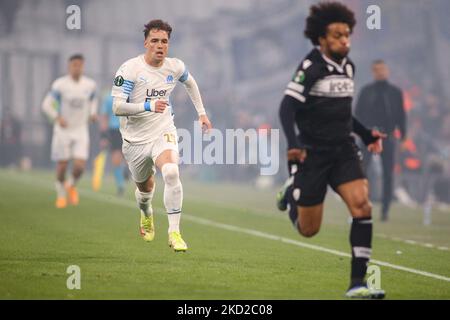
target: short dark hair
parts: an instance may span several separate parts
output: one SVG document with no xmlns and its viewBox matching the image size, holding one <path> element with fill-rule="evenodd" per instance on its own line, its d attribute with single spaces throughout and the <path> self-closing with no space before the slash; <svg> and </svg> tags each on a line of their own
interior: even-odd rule
<svg viewBox="0 0 450 320">
<path fill-rule="evenodd" d="M 74 54 L 70 56 L 68 60 L 69 62 L 75 60 L 80 60 L 84 61 L 84 56 L 82 54 L 78 53 L 76 54 Z"/>
<path fill-rule="evenodd" d="M 309 15 L 306 20 L 306 27 L 304 31 L 305 37 L 311 40 L 314 45 L 319 45 L 319 38 L 325 36 L 329 25 L 333 23 L 346 23 L 349 27 L 351 33 L 356 24 L 356 20 L 353 12 L 347 7 L 345 5 L 338 2 L 323 2 L 312 6 L 311 5 Z"/>
<path fill-rule="evenodd" d="M 384 60 L 381 59 L 377 59 L 372 62 L 372 66 L 375 65 L 382 64 L 386 64 Z"/>
<path fill-rule="evenodd" d="M 148 23 L 144 25 L 144 31 L 143 29 L 144 35 L 144 39 L 146 39 L 151 29 L 152 30 L 153 29 L 166 31 L 168 33 L 168 37 L 169 39 L 172 31 L 172 27 L 166 22 L 162 20 L 158 19 L 155 20 L 152 20 L 148 22 Z"/>
</svg>

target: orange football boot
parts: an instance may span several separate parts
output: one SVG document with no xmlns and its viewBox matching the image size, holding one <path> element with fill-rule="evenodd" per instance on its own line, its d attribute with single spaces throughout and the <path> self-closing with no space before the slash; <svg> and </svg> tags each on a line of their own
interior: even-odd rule
<svg viewBox="0 0 450 320">
<path fill-rule="evenodd" d="M 66 207 L 67 205 L 67 199 L 64 197 L 58 197 L 55 204 L 56 208 L 61 209 Z"/>
<path fill-rule="evenodd" d="M 69 204 L 74 205 L 78 205 L 79 203 L 79 197 L 78 192 L 75 186 L 71 186 L 67 187 L 67 192 Z"/>
</svg>

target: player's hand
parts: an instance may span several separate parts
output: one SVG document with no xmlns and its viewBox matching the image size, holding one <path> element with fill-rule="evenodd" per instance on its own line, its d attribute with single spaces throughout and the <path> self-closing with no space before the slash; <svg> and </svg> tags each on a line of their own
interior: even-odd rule
<svg viewBox="0 0 450 320">
<path fill-rule="evenodd" d="M 201 115 L 200 117 L 199 115 L 199 120 L 198 120 L 203 131 L 203 132 L 208 133 L 212 129 L 212 125 L 207 115 Z"/>
<path fill-rule="evenodd" d="M 56 120 L 60 127 L 65 128 L 67 127 L 67 123 L 65 119 L 63 117 L 59 116 L 58 116 Z"/>
<path fill-rule="evenodd" d="M 287 155 L 288 161 L 298 162 L 303 163 L 305 160 L 307 156 L 307 150 L 305 149 L 289 149 Z"/>
<path fill-rule="evenodd" d="M 383 151 L 382 140 L 383 139 L 387 138 L 387 134 L 383 133 L 378 130 L 374 129 L 373 131 L 372 129 L 372 136 L 379 139 L 376 140 L 376 141 L 371 144 L 370 143 L 367 147 L 369 152 L 371 152 L 375 154 L 379 154 Z"/>
<path fill-rule="evenodd" d="M 163 113 L 169 104 L 168 103 L 166 100 L 157 100 L 154 105 L 155 107 L 154 112 L 159 113 Z"/>
</svg>

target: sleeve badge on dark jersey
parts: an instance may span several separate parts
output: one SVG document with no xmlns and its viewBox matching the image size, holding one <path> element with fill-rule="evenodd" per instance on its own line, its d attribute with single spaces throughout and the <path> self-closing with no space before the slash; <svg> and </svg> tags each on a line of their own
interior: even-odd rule
<svg viewBox="0 0 450 320">
<path fill-rule="evenodd" d="M 303 70 L 299 70 L 294 76 L 292 80 L 295 82 L 300 84 L 304 82 L 305 78 L 305 74 Z"/>
<path fill-rule="evenodd" d="M 114 80 L 114 84 L 119 87 L 123 85 L 124 81 L 123 77 L 119 75 L 120 76 L 117 76 Z"/>
</svg>

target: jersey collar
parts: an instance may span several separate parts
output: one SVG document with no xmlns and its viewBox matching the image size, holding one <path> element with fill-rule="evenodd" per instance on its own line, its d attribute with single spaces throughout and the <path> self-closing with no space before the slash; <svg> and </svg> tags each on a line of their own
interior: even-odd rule
<svg viewBox="0 0 450 320">
<path fill-rule="evenodd" d="M 144 54 L 141 54 L 139 57 L 141 62 L 144 66 L 150 70 L 154 71 L 157 70 L 161 69 L 165 64 L 166 63 L 166 59 L 165 58 L 163 64 L 159 67 L 154 67 L 150 65 L 146 62 L 144 58 Z"/>
<path fill-rule="evenodd" d="M 347 58 L 344 58 L 339 66 L 339 64 L 338 64 L 334 61 L 330 59 L 324 54 L 319 50 L 323 59 L 329 64 L 334 67 L 335 67 L 338 72 L 343 73 L 344 71 L 344 67 L 347 62 Z"/>
</svg>

